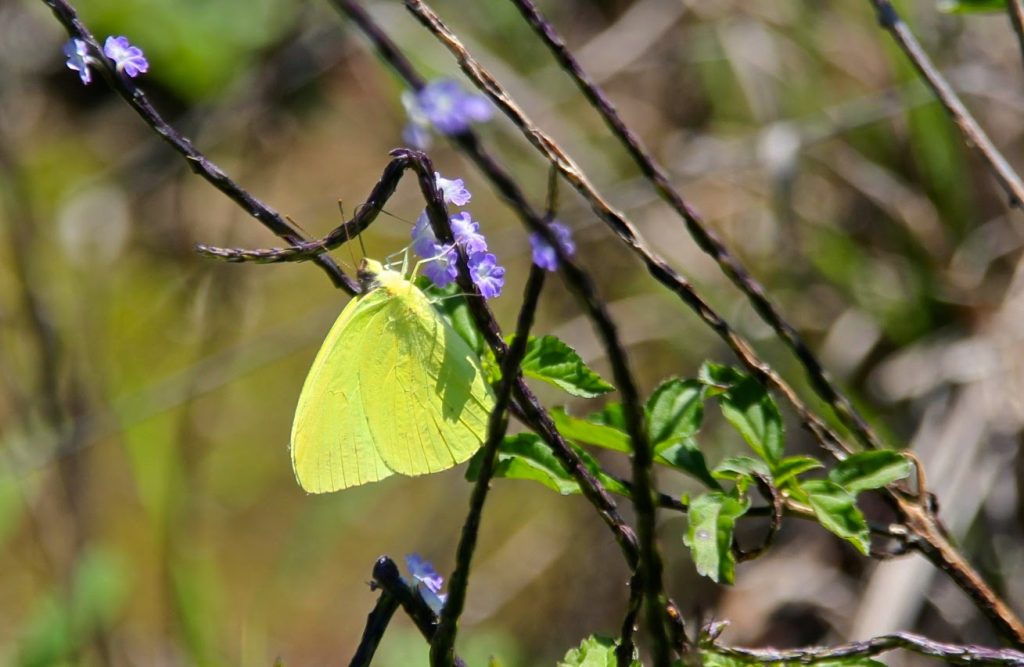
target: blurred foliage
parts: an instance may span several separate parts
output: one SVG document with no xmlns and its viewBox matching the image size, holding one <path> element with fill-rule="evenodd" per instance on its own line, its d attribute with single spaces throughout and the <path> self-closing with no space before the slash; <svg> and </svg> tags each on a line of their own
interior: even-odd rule
<svg viewBox="0 0 1024 667">
<path fill-rule="evenodd" d="M 287 432 L 302 379 L 327 328 L 347 301 L 313 265 L 227 266 L 195 256 L 193 242 L 264 247 L 280 243 L 203 182 L 100 81 L 85 89 L 59 56 L 66 36 L 38 2 L 0 3 L 0 570 L 0 664 L 311 665 L 347 661 L 377 595 L 366 584 L 376 557 L 420 552 L 449 573 L 469 490 L 460 470 L 315 497 L 302 495 L 289 471 Z M 540 3 L 633 127 L 720 236 L 745 261 L 853 398 L 895 443 L 915 442 L 954 535 L 961 536 L 1012 602 L 1024 599 L 1020 456 L 1023 313 L 1016 300 L 1022 232 L 990 176 L 878 25 L 868 3 L 577 0 Z M 618 325 L 660 443 L 659 487 L 676 498 L 731 493 L 763 472 L 803 490 L 848 544 L 809 522 L 787 521 L 769 555 L 735 566 L 709 550 L 700 569 L 737 581 L 733 589 L 701 577 L 684 543 L 685 515 L 666 511 L 661 526 L 668 584 L 688 615 L 706 609 L 732 621 L 726 641 L 783 646 L 835 639 L 875 618 L 933 635 L 995 643 L 969 603 L 941 577 L 881 604 L 857 600 L 876 574 L 862 556 L 864 521 L 889 519 L 868 488 L 905 473 L 905 460 L 864 460 L 818 472 L 814 447 L 786 407 L 734 388 L 706 412 L 694 380 L 704 363 L 735 364 L 727 349 L 673 297 L 664 293 L 575 197 L 564 190 L 560 210 Z M 376 182 L 405 124 L 396 78 L 366 49 L 366 41 L 327 5 L 271 0 L 81 0 L 81 17 L 99 37 L 124 34 L 145 49 L 153 66 L 141 82 L 164 113 L 236 180 L 318 237 L 338 224 L 338 198 L 350 215 Z M 609 534 L 584 499 L 511 480 L 496 480 L 486 514 L 458 650 L 471 664 L 554 665 L 584 638 L 618 632 L 629 575 Z M 702 256 L 507 2 L 443 0 L 435 6 L 542 127 L 551 130 L 653 245 L 804 394 L 803 374 L 715 266 Z M 1017 41 L 1005 14 L 945 15 L 932 0 L 899 3 L 909 23 L 1011 161 L 1021 154 L 1021 65 Z M 440 143 L 430 151 L 440 173 L 467 179 L 475 214 L 508 272 L 507 293 L 491 305 L 509 332 L 529 264 L 529 245 L 515 218 L 459 154 Z M 556 384 L 530 380 L 567 431 L 594 448 L 591 463 L 628 477 L 616 397 L 568 398 Z M 551 276 L 533 333 L 558 335 L 596 374 L 611 377 L 597 338 L 560 281 Z M 394 2 L 373 2 L 370 11 L 427 76 L 458 75 L 448 55 Z M 543 204 L 548 170 L 522 139 L 500 118 L 481 130 L 539 208 Z M 362 242 L 378 258 L 402 249 L 422 205 L 413 183 L 404 183 Z M 381 665 L 422 664 L 426 648 L 410 624 L 398 616 L 379 649 Z M 513 461 L 566 494 L 573 491 L 552 462 L 523 456 Z M 707 526 L 755 544 L 765 527 L 719 516 Z M 341 249 L 334 257 L 351 269 L 361 251 Z M 537 442 L 515 431 L 511 436 L 527 454 Z"/>
</svg>

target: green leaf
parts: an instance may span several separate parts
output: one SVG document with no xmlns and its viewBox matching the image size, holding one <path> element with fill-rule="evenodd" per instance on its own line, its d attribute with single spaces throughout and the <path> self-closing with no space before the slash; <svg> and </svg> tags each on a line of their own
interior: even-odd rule
<svg viewBox="0 0 1024 667">
<path fill-rule="evenodd" d="M 830 480 L 809 480 L 800 486 L 807 495 L 807 500 L 820 524 L 829 531 L 848 541 L 866 556 L 869 550 L 869 530 L 865 519 L 855 502 L 855 496 L 838 484 Z"/>
<path fill-rule="evenodd" d="M 733 367 L 709 362 L 705 362 L 701 367 L 698 374 L 698 380 L 706 386 L 706 397 L 719 395 L 748 377 L 741 371 Z"/>
<path fill-rule="evenodd" d="M 955 14 L 964 14 L 988 12 L 1005 11 L 1007 7 L 1007 0 L 940 0 L 936 3 L 939 11 Z"/>
<path fill-rule="evenodd" d="M 771 473 L 767 465 L 764 461 L 747 456 L 735 456 L 724 459 L 715 467 L 712 473 L 715 478 L 727 480 L 735 481 L 741 477 L 747 477 L 751 476 L 755 473 L 771 478 Z"/>
<path fill-rule="evenodd" d="M 578 486 L 540 437 L 531 433 L 523 433 L 505 437 L 499 448 L 494 476 L 512 479 L 524 479 L 538 482 L 563 495 L 567 495 L 580 492 Z M 471 459 L 466 472 L 466 480 L 474 482 L 478 479 L 482 450 Z"/>
<path fill-rule="evenodd" d="M 719 396 L 719 404 L 726 419 L 742 436 L 751 448 L 774 468 L 779 462 L 783 453 L 783 427 L 781 414 L 775 402 L 763 387 L 749 377 Z"/>
<path fill-rule="evenodd" d="M 702 667 L 746 667 L 753 664 L 759 664 L 752 661 L 744 661 L 712 650 L 704 649 L 700 653 Z"/>
<path fill-rule="evenodd" d="M 671 379 L 664 382 L 652 393 L 645 407 L 648 436 L 656 452 L 661 449 L 677 443 L 696 434 L 700 428 L 703 416 L 702 385 L 696 380 Z"/>
<path fill-rule="evenodd" d="M 876 450 L 857 453 L 838 463 L 828 475 L 829 479 L 855 495 L 861 491 L 880 488 L 908 476 L 912 470 L 912 464 L 906 457 L 893 450 Z"/>
<path fill-rule="evenodd" d="M 824 467 L 822 463 L 813 457 L 805 456 L 792 456 L 784 459 L 775 467 L 773 477 L 775 485 L 780 488 L 784 487 L 798 476 L 808 471 Z"/>
<path fill-rule="evenodd" d="M 688 529 L 683 541 L 691 550 L 698 573 L 708 577 L 716 582 L 733 583 L 735 563 L 731 548 L 735 521 L 750 508 L 750 500 L 741 500 L 721 492 L 711 492 L 699 496 L 691 502 L 688 511 Z"/>
<path fill-rule="evenodd" d="M 561 434 L 569 439 L 621 452 L 631 453 L 632 449 L 629 436 L 617 427 L 594 421 L 594 416 L 584 419 L 568 415 L 562 408 L 555 408 L 551 413 L 556 426 Z"/>
<path fill-rule="evenodd" d="M 584 363 L 575 350 L 556 337 L 548 335 L 539 338 L 531 337 L 528 343 L 527 351 L 520 367 L 524 375 L 543 381 L 558 387 L 574 396 L 591 398 L 613 391 L 614 387 L 604 380 Z"/>
<path fill-rule="evenodd" d="M 557 667 L 615 667 L 617 663 L 615 653 L 618 643 L 617 639 L 596 635 L 592 635 L 581 642 L 580 646 L 567 652 L 564 658 L 557 663 Z M 634 655 L 630 667 L 643 667 L 634 649 Z"/>
<path fill-rule="evenodd" d="M 655 462 L 668 465 L 688 474 L 713 489 L 722 490 L 721 486 L 709 470 L 705 458 L 696 441 L 692 438 L 685 438 L 680 442 L 663 449 L 656 454 Z"/>
<path fill-rule="evenodd" d="M 699 371 L 699 381 L 705 385 L 705 397 L 717 396 L 724 416 L 740 433 L 751 448 L 774 468 L 780 461 L 784 448 L 782 418 L 778 406 L 770 395 L 754 378 L 737 368 L 706 362 Z"/>
<path fill-rule="evenodd" d="M 542 438 L 532 433 L 522 433 L 505 437 L 499 448 L 494 476 L 499 478 L 533 480 L 563 495 L 577 494 L 581 492 L 578 484 L 565 468 Z M 595 459 L 582 449 L 573 447 L 587 468 L 610 492 L 629 497 L 629 489 L 620 482 L 606 473 Z M 466 472 L 466 480 L 474 482 L 478 479 L 481 455 L 479 451 L 471 460 Z"/>
</svg>

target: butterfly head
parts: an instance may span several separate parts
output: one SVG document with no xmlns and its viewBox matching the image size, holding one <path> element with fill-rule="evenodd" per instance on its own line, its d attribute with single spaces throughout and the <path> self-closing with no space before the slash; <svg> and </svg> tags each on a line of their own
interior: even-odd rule
<svg viewBox="0 0 1024 667">
<path fill-rule="evenodd" d="M 402 274 L 386 267 L 380 261 L 364 258 L 361 262 L 357 272 L 357 278 L 363 294 L 367 294 L 371 291 L 382 287 L 393 289 L 399 285 L 406 282 Z"/>
</svg>

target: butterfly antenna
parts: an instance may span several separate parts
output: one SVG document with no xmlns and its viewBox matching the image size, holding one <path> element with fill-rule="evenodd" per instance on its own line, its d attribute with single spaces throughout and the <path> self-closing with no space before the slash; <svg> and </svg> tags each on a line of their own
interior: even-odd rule
<svg viewBox="0 0 1024 667">
<path fill-rule="evenodd" d="M 358 266 L 359 262 L 356 257 L 354 250 L 351 245 L 351 238 L 348 231 L 347 220 L 344 210 L 344 204 L 342 199 L 338 199 L 337 202 L 342 222 L 346 237 L 346 245 L 348 248 L 354 266 Z M 366 253 L 361 234 L 357 236 L 363 256 L 365 257 Z"/>
</svg>

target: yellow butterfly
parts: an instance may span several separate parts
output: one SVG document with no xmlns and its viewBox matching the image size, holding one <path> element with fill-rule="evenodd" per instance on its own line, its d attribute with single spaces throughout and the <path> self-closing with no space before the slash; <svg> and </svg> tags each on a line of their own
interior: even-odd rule
<svg viewBox="0 0 1024 667">
<path fill-rule="evenodd" d="M 293 423 L 290 448 L 294 472 L 301 487 L 311 493 L 329 492 L 383 479 L 393 474 L 418 475 L 446 470 L 466 460 L 478 450 L 485 436 L 489 414 L 494 406 L 494 397 L 475 352 L 430 303 L 426 295 L 401 273 L 384 267 L 380 262 L 364 258 L 358 273 L 363 292 L 345 307 L 319 351 L 302 388 Z"/>
</svg>

